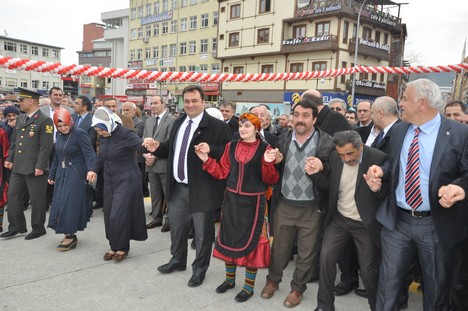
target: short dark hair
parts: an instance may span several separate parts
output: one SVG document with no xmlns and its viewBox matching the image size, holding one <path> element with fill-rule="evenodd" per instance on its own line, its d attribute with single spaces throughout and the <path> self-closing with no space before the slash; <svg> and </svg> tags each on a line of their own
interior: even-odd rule
<svg viewBox="0 0 468 311">
<path fill-rule="evenodd" d="M 333 143 L 335 146 L 342 147 L 350 143 L 352 144 L 354 148 L 359 148 L 363 143 L 361 137 L 358 132 L 357 132 L 353 130 L 349 130 L 345 131 L 341 131 L 334 134 L 333 139 Z"/>
<path fill-rule="evenodd" d="M 59 87 L 53 87 L 49 90 L 48 95 L 50 96 L 51 95 L 53 90 L 61 91 L 63 93 L 62 89 Z"/>
<path fill-rule="evenodd" d="M 348 109 L 345 113 L 345 115 L 349 113 L 352 113 L 356 119 L 357 117 L 357 115 L 355 110 Z"/>
<path fill-rule="evenodd" d="M 221 107 L 231 107 L 233 111 L 235 111 L 234 104 L 230 101 L 223 101 L 218 105 Z"/>
<path fill-rule="evenodd" d="M 190 85 L 186 87 L 185 87 L 182 93 L 182 97 L 183 96 L 188 92 L 193 92 L 198 91 L 202 100 L 205 100 L 205 94 L 201 86 L 199 85 Z"/>
<path fill-rule="evenodd" d="M 117 104 L 118 102 L 119 101 L 115 98 L 111 97 L 107 98 L 104 98 L 103 101 L 104 105 L 106 103 L 104 102 L 111 101 L 116 101 Z"/>
<path fill-rule="evenodd" d="M 465 103 L 464 105 L 461 101 L 455 100 L 451 100 L 453 101 L 449 101 L 446 105 L 444 111 L 447 107 L 451 107 L 460 106 L 461 109 L 464 114 L 466 110 L 466 108 Z"/>
<path fill-rule="evenodd" d="M 318 109 L 316 103 L 313 102 L 313 101 L 306 99 L 304 99 L 294 104 L 293 109 L 293 114 L 298 105 L 306 109 L 312 109 L 312 114 L 315 119 L 318 115 Z"/>
<path fill-rule="evenodd" d="M 90 100 L 87 96 L 82 95 L 75 97 L 75 101 L 77 99 L 81 99 L 81 102 L 84 107 L 85 105 L 88 112 L 92 110 L 92 104 Z"/>
</svg>

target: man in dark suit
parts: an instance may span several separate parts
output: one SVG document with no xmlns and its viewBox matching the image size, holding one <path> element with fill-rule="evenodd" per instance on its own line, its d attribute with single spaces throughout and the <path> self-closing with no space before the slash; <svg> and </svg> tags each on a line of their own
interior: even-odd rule
<svg viewBox="0 0 468 311">
<path fill-rule="evenodd" d="M 363 175 L 371 165 L 381 165 L 388 160 L 388 156 L 382 152 L 364 145 L 359 135 L 354 131 L 343 131 L 334 135 L 333 140 L 336 151 L 331 153 L 328 167 L 315 157 L 308 157 L 305 169 L 308 175 L 318 174 L 317 180 L 323 180 L 316 184 L 329 188 L 329 210 L 326 216 L 325 229 L 320 258 L 321 265 L 318 294 L 317 293 L 318 306 L 316 310 L 334 311 L 334 282 L 336 275 L 336 263 L 344 247 L 353 239 L 357 247 L 358 258 L 361 263 L 361 276 L 369 295 L 369 303 L 371 310 L 375 310 L 378 276 L 378 270 L 380 259 L 380 243 L 379 234 L 381 226 L 375 218 L 375 213 L 380 203 L 385 197 L 387 189 L 385 185 L 376 192 L 376 186 L 368 184 Z"/>
<path fill-rule="evenodd" d="M 92 126 L 92 115 L 91 113 L 92 109 L 92 105 L 90 99 L 86 96 L 81 95 L 81 96 L 76 97 L 73 108 L 75 113 L 72 117 L 74 122 L 75 126 L 84 130 L 88 133 L 91 143 L 96 151 L 96 145 L 97 135 L 95 130 Z"/>
<path fill-rule="evenodd" d="M 49 158 L 53 145 L 53 135 L 54 129 L 52 119 L 42 113 L 39 109 L 39 98 L 41 94 L 20 87 L 20 109 L 25 113 L 18 117 L 7 158 L 5 162 L 5 167 L 12 170 L 8 195 L 8 210 L 9 230 L 1 235 L 0 237 L 12 237 L 18 234 L 27 232 L 27 228 L 23 210 L 23 200 L 25 191 L 29 193 L 32 207 L 31 214 L 31 220 L 32 232 L 25 237 L 26 240 L 35 239 L 47 233 L 44 226 L 46 218 L 46 201 L 45 197 L 47 186 L 47 181 L 49 166 Z"/>
<path fill-rule="evenodd" d="M 166 175 L 167 169 L 167 159 L 157 159 L 150 153 L 148 153 L 143 155 L 146 161 L 146 171 L 148 175 L 152 208 L 152 221 L 147 224 L 147 229 L 151 229 L 163 225 L 164 202 L 167 197 L 166 185 L 167 183 Z M 160 96 L 153 96 L 151 100 L 151 104 L 152 116 L 146 120 L 143 137 L 144 138 L 150 137 L 159 142 L 165 142 L 169 140 L 175 118 L 166 110 L 166 101 Z M 165 221 L 168 221 L 167 216 Z"/>
<path fill-rule="evenodd" d="M 465 195 L 468 190 L 468 127 L 444 118 L 439 113 L 443 107 L 443 101 L 438 85 L 426 79 L 420 79 L 409 83 L 400 103 L 402 122 L 393 127 L 390 142 L 391 163 L 382 167 L 371 167 L 368 174 L 373 180 L 378 181 L 380 177 L 390 180 L 389 196 L 377 213 L 376 217 L 384 226 L 381 233 L 382 249 L 382 262 L 380 270 L 377 304 L 377 310 L 395 310 L 407 269 L 416 250 L 421 264 L 424 288 L 423 304 L 425 310 L 448 310 L 453 263 L 453 250 L 468 234 L 467 221 L 468 215 Z"/>
<path fill-rule="evenodd" d="M 238 118 L 234 116 L 235 111 L 233 103 L 229 101 L 224 101 L 220 104 L 219 109 L 223 116 L 224 121 L 228 124 L 232 135 L 237 132 L 238 132 L 239 126 L 238 122 Z"/>
<path fill-rule="evenodd" d="M 210 262 L 212 245 L 214 238 L 214 224 L 213 211 L 221 205 L 225 188 L 225 181 L 215 179 L 202 169 L 202 162 L 195 152 L 195 145 L 205 141 L 210 147 L 209 157 L 219 160 L 223 153 L 226 145 L 231 140 L 229 128 L 226 123 L 211 116 L 205 112 L 205 97 L 203 89 L 197 85 L 189 85 L 183 91 L 185 114 L 174 122 L 169 141 L 163 142 L 157 142 L 150 138 L 145 138 L 144 145 L 158 158 L 168 158 L 167 175 L 168 182 L 167 186 L 169 217 L 171 232 L 171 260 L 157 269 L 162 273 L 168 273 L 186 270 L 188 245 L 187 240 L 192 221 L 193 222 L 196 251 L 195 259 L 192 265 L 193 274 L 188 283 L 188 287 L 196 287 L 202 284 Z"/>
<path fill-rule="evenodd" d="M 327 106 L 323 104 L 323 99 L 321 94 L 318 90 L 311 89 L 304 92 L 301 96 L 301 100 L 310 100 L 316 104 L 319 112 L 316 125 L 322 130 L 331 136 L 333 136 L 336 132 L 343 131 L 351 129 L 350 125 L 343 115 L 337 112 L 333 111 Z"/>
</svg>

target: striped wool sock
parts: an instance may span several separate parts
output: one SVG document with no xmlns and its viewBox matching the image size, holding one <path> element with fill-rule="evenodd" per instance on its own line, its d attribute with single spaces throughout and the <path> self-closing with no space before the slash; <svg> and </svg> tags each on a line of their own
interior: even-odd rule
<svg viewBox="0 0 468 311">
<path fill-rule="evenodd" d="M 4 206 L 0 207 L 0 227 L 4 226 L 3 225 L 3 220 L 4 210 Z"/>
<path fill-rule="evenodd" d="M 236 270 L 236 265 L 232 265 L 232 264 L 225 263 L 226 276 L 226 280 L 225 281 L 233 285 L 235 284 Z"/>
<path fill-rule="evenodd" d="M 242 290 L 247 292 L 250 295 L 254 294 L 253 293 L 257 271 L 257 269 L 255 268 L 246 268 L 246 271 L 245 282 Z"/>
</svg>

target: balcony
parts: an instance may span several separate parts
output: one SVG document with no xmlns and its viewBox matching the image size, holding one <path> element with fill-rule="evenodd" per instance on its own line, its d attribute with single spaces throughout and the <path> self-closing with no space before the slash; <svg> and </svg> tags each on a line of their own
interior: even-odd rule
<svg viewBox="0 0 468 311">
<path fill-rule="evenodd" d="M 369 56 L 376 58 L 379 61 L 383 60 L 388 62 L 390 58 L 390 47 L 389 45 L 377 43 L 370 39 L 367 40 L 359 37 L 358 48 L 358 55 L 362 55 L 366 58 Z M 351 38 L 349 41 L 349 45 L 348 50 L 350 55 L 355 53 L 355 38 Z"/>
<path fill-rule="evenodd" d="M 360 94 L 362 94 L 374 96 L 382 96 L 386 95 L 386 87 L 385 83 L 381 82 L 372 81 L 364 80 L 356 80 L 355 89 L 355 93 Z M 351 93 L 352 89 L 352 84 L 353 80 L 346 80 L 346 90 Z"/>
<path fill-rule="evenodd" d="M 317 37 L 304 37 L 292 38 L 283 40 L 281 49 L 281 53 L 297 53 L 306 52 L 325 51 L 330 50 L 334 52 L 338 50 L 338 41 L 337 36 L 333 35 L 324 35 Z"/>
</svg>

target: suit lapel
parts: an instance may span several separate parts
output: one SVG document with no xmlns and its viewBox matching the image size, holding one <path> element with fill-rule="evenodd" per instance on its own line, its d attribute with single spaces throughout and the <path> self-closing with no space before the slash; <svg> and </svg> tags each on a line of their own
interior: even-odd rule
<svg viewBox="0 0 468 311">
<path fill-rule="evenodd" d="M 450 140 L 450 135 L 457 135 L 451 131 L 451 127 L 448 121 L 443 117 L 441 117 L 441 123 L 437 137 L 431 164 L 430 172 L 429 181 L 432 181 L 439 165 L 445 150 Z"/>
<path fill-rule="evenodd" d="M 163 126 L 167 119 L 168 115 L 169 112 L 166 112 L 162 118 L 160 120 L 158 124 L 158 126 L 155 133 L 154 133 L 153 137 L 156 137 L 160 131 L 161 127 Z M 152 124 L 153 122 L 153 127 L 152 125 L 153 129 L 156 123 L 156 118 L 154 118 Z"/>
<path fill-rule="evenodd" d="M 365 146 L 363 146 L 363 150 L 362 159 L 361 163 L 359 164 L 358 173 L 356 184 L 356 193 L 357 191 L 364 179 L 363 176 L 367 171 L 367 169 L 369 166 L 369 154 L 368 150 L 366 150 Z"/>
</svg>

